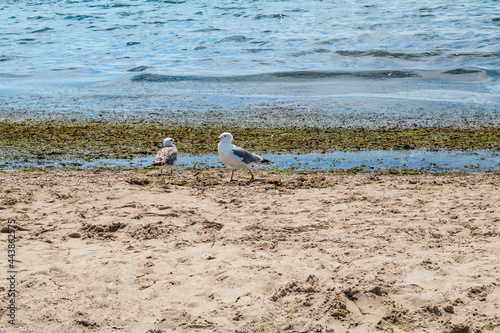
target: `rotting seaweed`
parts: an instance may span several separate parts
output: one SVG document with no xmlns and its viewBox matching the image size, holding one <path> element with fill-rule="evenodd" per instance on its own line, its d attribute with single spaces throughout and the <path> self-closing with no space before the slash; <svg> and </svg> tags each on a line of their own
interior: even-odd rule
<svg viewBox="0 0 500 333">
<path fill-rule="evenodd" d="M 31 159 L 44 159 L 53 160 L 73 158 L 90 160 L 102 158 L 129 158 L 154 155 L 162 145 L 162 139 L 167 136 L 174 137 L 179 151 L 186 155 L 197 155 L 216 153 L 218 140 L 216 138 L 224 131 L 231 131 L 235 137 L 235 143 L 257 153 L 297 153 L 368 150 L 399 150 L 424 149 L 436 151 L 441 150 L 500 150 L 500 129 L 493 127 L 463 128 L 435 127 L 370 129 L 362 128 L 329 128 L 325 129 L 309 128 L 254 128 L 234 129 L 210 125 L 206 127 L 172 126 L 166 123 L 144 122 L 89 122 L 35 121 L 25 122 L 3 121 L 0 124 L 0 158 Z"/>
</svg>

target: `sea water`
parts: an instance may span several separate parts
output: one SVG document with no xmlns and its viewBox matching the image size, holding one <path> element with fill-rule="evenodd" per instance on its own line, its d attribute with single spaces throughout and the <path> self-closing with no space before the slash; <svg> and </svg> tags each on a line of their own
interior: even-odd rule
<svg viewBox="0 0 500 333">
<path fill-rule="evenodd" d="M 291 0 L 287 1 L 186 0 L 182 1 L 154 0 L 123 0 L 119 1 L 97 0 L 3 0 L 0 4 L 0 56 L 3 78 L 10 77 L 53 77 L 67 80 L 88 78 L 90 80 L 117 79 L 131 73 L 148 72 L 180 78 L 188 76 L 236 76 L 280 72 L 345 70 L 350 71 L 387 69 L 392 70 L 410 69 L 452 71 L 465 67 L 474 67 L 489 71 L 497 71 L 500 63 L 500 4 L 497 0 L 467 1 L 463 0 L 413 1 L 352 0 L 348 1 Z"/>
<path fill-rule="evenodd" d="M 346 126 L 391 125 L 499 125 L 500 3 L 495 0 L 388 1 L 374 0 L 345 1 L 293 0 L 285 1 L 187 0 L 183 1 L 157 0 L 3 0 L 0 7 L 0 118 L 58 117 L 163 118 L 173 119 L 172 113 L 178 113 L 180 121 L 208 121 L 222 117 L 229 122 L 258 121 L 255 115 L 274 112 L 270 120 L 285 122 L 291 116 L 279 117 L 279 109 L 313 116 L 292 120 L 292 125 Z M 202 116 L 193 118 L 189 111 Z"/>
</svg>

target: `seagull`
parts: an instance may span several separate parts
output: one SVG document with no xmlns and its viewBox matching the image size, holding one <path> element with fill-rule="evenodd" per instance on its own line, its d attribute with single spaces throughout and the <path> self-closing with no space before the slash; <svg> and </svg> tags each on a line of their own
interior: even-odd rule
<svg viewBox="0 0 500 333">
<path fill-rule="evenodd" d="M 233 136 L 227 132 L 223 132 L 219 137 L 220 141 L 218 145 L 218 154 L 221 161 L 232 168 L 231 182 L 233 180 L 234 170 L 236 168 L 246 169 L 250 172 L 251 176 L 250 182 L 254 180 L 254 176 L 251 170 L 252 164 L 272 164 L 272 162 L 248 151 L 242 148 L 236 146 L 232 144 Z"/>
<path fill-rule="evenodd" d="M 165 147 L 158 151 L 155 161 L 152 166 L 160 168 L 160 174 L 162 174 L 162 170 L 170 168 L 171 170 L 171 174 L 173 174 L 173 167 L 177 160 L 178 156 L 178 152 L 176 147 L 173 142 L 176 140 L 170 138 L 165 138 L 163 141 Z"/>
</svg>

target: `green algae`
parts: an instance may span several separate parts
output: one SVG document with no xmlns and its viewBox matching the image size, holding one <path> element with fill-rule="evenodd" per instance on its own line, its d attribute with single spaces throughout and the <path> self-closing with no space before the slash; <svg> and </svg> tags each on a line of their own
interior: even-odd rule
<svg viewBox="0 0 500 333">
<path fill-rule="evenodd" d="M 361 128 L 238 128 L 233 130 L 222 126 L 210 125 L 206 127 L 172 126 L 166 123 L 144 122 L 97 122 L 32 121 L 26 122 L 0 121 L 0 158 L 9 159 L 40 159 L 53 160 L 70 158 L 92 160 L 102 158 L 129 158 L 154 155 L 162 146 L 162 140 L 167 136 L 175 138 L 178 149 L 185 155 L 200 155 L 217 153 L 218 136 L 225 131 L 231 131 L 235 139 L 235 144 L 258 153 L 297 153 L 368 150 L 399 150 L 422 149 L 435 151 L 442 150 L 500 150 L 500 128 L 493 127 L 461 128 L 440 127 L 371 129 Z"/>
</svg>

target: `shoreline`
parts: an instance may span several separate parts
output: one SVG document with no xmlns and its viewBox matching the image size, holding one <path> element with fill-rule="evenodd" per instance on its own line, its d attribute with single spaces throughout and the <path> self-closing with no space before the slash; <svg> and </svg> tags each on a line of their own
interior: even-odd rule
<svg viewBox="0 0 500 333">
<path fill-rule="evenodd" d="M 258 166 L 253 169 L 257 172 L 276 173 L 310 173 L 347 174 L 404 174 L 413 175 L 430 173 L 435 174 L 470 174 L 489 173 L 500 174 L 498 159 L 500 152 L 490 151 L 441 151 L 433 152 L 421 150 L 389 151 L 380 151 L 371 151 L 342 152 L 291 154 L 267 154 L 262 156 L 272 161 L 274 165 Z M 0 171 L 4 172 L 46 170 L 63 170 L 67 171 L 100 170 L 132 171 L 142 174 L 153 174 L 157 170 L 150 165 L 154 159 L 154 155 L 129 159 L 65 160 L 0 160 Z M 175 167 L 176 171 L 190 170 L 205 171 L 216 169 L 229 169 L 222 164 L 216 153 L 202 156 L 182 156 Z"/>
<path fill-rule="evenodd" d="M 234 182 L 229 182 L 231 173 L 230 169 L 194 169 L 176 170 L 172 175 L 168 173 L 160 175 L 156 169 L 144 169 L 139 171 L 104 169 L 91 169 L 89 170 L 36 170 L 9 172 L 0 171 L 0 184 L 12 186 L 26 184 L 41 186 L 56 186 L 60 184 L 103 183 L 110 185 L 114 183 L 124 183 L 145 189 L 162 188 L 167 189 L 171 187 L 190 189 L 217 188 L 223 187 L 256 189 L 263 188 L 267 190 L 280 188 L 289 190 L 302 189 L 320 189 L 334 187 L 338 182 L 347 183 L 351 182 L 360 183 L 397 182 L 415 184 L 419 183 L 429 184 L 477 181 L 497 186 L 500 179 L 500 173 L 479 173 L 475 174 L 453 173 L 373 173 L 338 173 L 314 171 L 276 171 L 254 170 L 256 179 L 254 182 L 249 182 L 249 173 L 242 170 L 235 171 Z"/>
</svg>

